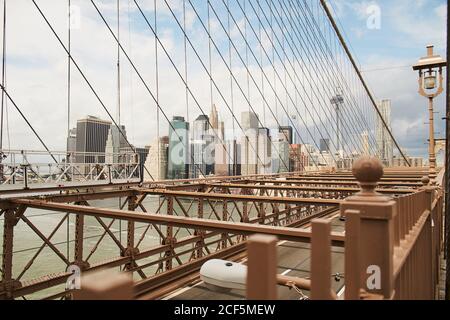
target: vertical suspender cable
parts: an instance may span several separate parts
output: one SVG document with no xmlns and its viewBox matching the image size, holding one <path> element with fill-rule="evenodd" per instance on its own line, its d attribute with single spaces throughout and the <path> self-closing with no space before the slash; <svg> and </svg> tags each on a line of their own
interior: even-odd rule
<svg viewBox="0 0 450 320">
<path fill-rule="evenodd" d="M 348 57 L 358 76 L 378 115 L 384 126 L 391 137 L 399 152 L 409 167 L 411 167 L 410 163 L 403 151 L 400 147 L 382 115 L 371 92 L 370 91 L 351 53 L 347 46 L 345 41 L 342 36 L 326 3 L 326 0 L 320 0 L 321 4 L 339 39 Z"/>
<path fill-rule="evenodd" d="M 210 84 L 210 106 L 211 108 L 214 103 L 213 90 L 213 83 L 212 62 L 212 57 L 211 40 L 211 35 L 210 6 L 210 0 L 207 0 L 207 15 L 208 23 L 207 21 L 208 31 L 208 52 L 209 64 Z"/>
<path fill-rule="evenodd" d="M 71 98 L 71 61 L 70 57 L 71 51 L 71 0 L 68 0 L 68 22 L 67 26 L 68 38 L 68 46 L 67 79 L 67 137 L 69 142 L 70 136 L 70 130 Z M 66 232 L 67 236 L 66 243 L 67 259 L 69 259 L 70 251 L 70 215 L 68 215 L 67 218 Z M 68 151 L 70 150 L 65 150 Z"/>
<path fill-rule="evenodd" d="M 6 14 L 7 16 L 6 9 L 6 0 L 3 0 L 3 28 L 2 51 L 2 86 L 6 86 L 5 82 L 6 74 L 5 69 L 6 71 Z M 5 96 L 5 94 L 2 90 L 1 102 L 0 121 L 0 149 L 3 153 L 3 140 L 4 118 Z M 0 166 L 3 159 L 3 154 L 0 154 Z M 3 178 L 3 165 L 1 170 L 1 175 L 0 179 Z"/>
<path fill-rule="evenodd" d="M 120 70 L 121 72 L 120 63 L 120 47 L 118 44 L 117 49 L 117 114 L 116 114 L 119 127 L 118 129 L 121 130 L 121 81 Z M 120 40 L 120 0 L 117 0 L 117 36 Z M 119 220 L 119 241 L 122 245 L 122 220 Z M 121 208 L 122 200 L 119 196 L 119 209 Z M 119 154 L 120 154 L 120 138 L 118 142 L 119 150 Z M 114 147 L 113 149 L 113 153 L 112 158 L 114 162 Z M 111 133 L 111 137 L 114 143 L 114 137 Z M 118 154 L 119 160 L 121 155 Z M 120 272 L 120 266 L 119 269 Z"/>
<path fill-rule="evenodd" d="M 184 48 L 184 63 L 185 73 L 184 73 L 186 85 L 185 83 L 185 93 L 186 113 L 186 122 L 188 123 L 190 122 L 189 115 L 189 94 L 188 87 L 189 89 L 188 82 L 188 68 L 187 47 L 187 33 L 185 33 L 183 38 Z M 183 0 L 183 27 L 186 32 L 186 0 Z"/>
<path fill-rule="evenodd" d="M 120 57 L 121 53 L 120 51 L 120 47 L 118 44 L 117 49 L 117 122 L 119 126 L 118 130 L 121 130 L 121 72 Z M 120 0 L 117 0 L 117 36 L 120 42 Z"/>
<path fill-rule="evenodd" d="M 157 116 L 157 144 L 156 142 L 157 148 L 158 167 L 157 172 L 158 176 L 156 180 L 159 180 L 161 176 L 160 156 L 160 129 L 159 96 L 159 65 L 158 46 L 158 42 L 157 38 L 158 33 L 157 14 L 157 2 L 158 1 L 154 0 L 154 5 L 155 37 L 155 74 L 156 88 L 156 92 Z"/>
<path fill-rule="evenodd" d="M 450 22 L 449 18 L 450 14 L 450 8 L 447 4 L 447 63 L 446 86 L 446 155 L 445 187 L 445 248 L 446 268 L 446 272 L 445 295 L 446 300 L 450 300 L 450 231 L 450 164 L 450 81 L 448 73 L 449 73 L 450 49 Z"/>
<path fill-rule="evenodd" d="M 238 160 L 236 154 L 237 154 L 236 147 L 234 142 L 236 138 L 237 140 L 235 129 L 235 121 L 232 116 L 232 137 L 231 141 L 233 145 L 233 157 L 232 159 L 230 151 L 228 148 L 228 153 L 229 163 L 227 164 L 232 164 L 231 168 L 233 168 L 231 175 L 236 177 L 237 173 L 236 166 L 237 166 L 236 159 L 240 164 L 240 159 Z M 234 115 L 234 87 L 232 71 L 233 67 L 231 36 L 228 40 L 229 68 L 230 66 L 230 85 L 231 111 Z M 230 14 L 227 9 L 227 28 L 228 34 L 231 34 Z M 227 0 L 227 8 L 229 8 L 229 0 Z M 230 145 L 231 147 L 231 142 Z"/>
</svg>

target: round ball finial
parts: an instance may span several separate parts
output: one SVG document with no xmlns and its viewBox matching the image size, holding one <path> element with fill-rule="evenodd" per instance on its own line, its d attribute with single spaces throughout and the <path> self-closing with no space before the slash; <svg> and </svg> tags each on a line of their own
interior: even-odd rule
<svg viewBox="0 0 450 320">
<path fill-rule="evenodd" d="M 361 185 L 362 186 L 368 185 L 372 185 L 376 186 L 382 177 L 384 173 L 383 166 L 380 160 L 376 158 L 372 157 L 362 157 L 355 162 L 353 166 L 353 170 L 352 171 L 354 176 Z"/>
<path fill-rule="evenodd" d="M 428 186 L 430 182 L 430 178 L 427 176 L 423 176 L 425 177 L 422 177 L 421 181 L 424 186 Z"/>
</svg>

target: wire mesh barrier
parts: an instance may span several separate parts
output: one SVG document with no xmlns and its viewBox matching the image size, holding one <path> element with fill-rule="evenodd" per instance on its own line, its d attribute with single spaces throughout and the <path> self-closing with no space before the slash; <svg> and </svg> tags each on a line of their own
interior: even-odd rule
<svg viewBox="0 0 450 320">
<path fill-rule="evenodd" d="M 54 152 L 50 153 L 43 151 L 17 150 L 1 150 L 0 152 L 3 156 L 0 166 L 0 185 L 2 185 L 4 190 L 12 189 L 17 191 L 21 186 L 24 190 L 30 187 L 42 187 L 54 185 L 79 184 L 86 184 L 100 182 L 108 183 L 129 181 L 127 182 L 139 182 L 143 174 L 142 167 L 137 154 L 132 152 L 116 154 L 87 152 Z"/>
</svg>

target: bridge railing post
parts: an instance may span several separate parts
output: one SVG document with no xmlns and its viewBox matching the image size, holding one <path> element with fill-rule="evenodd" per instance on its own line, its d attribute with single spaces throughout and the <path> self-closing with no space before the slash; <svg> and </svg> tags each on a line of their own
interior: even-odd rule
<svg viewBox="0 0 450 320">
<path fill-rule="evenodd" d="M 428 177 L 424 177 L 422 181 L 424 185 L 421 189 L 425 192 L 424 199 L 425 203 L 424 205 L 426 210 L 429 210 L 430 214 L 426 222 L 425 227 L 426 242 L 422 258 L 426 261 L 430 261 L 431 265 L 427 265 L 419 266 L 420 268 L 425 269 L 426 273 L 422 277 L 426 278 L 424 285 L 427 290 L 423 290 L 428 294 L 423 298 L 434 299 L 437 289 L 437 285 L 439 284 L 440 266 L 440 234 L 442 226 L 440 221 L 442 197 L 439 192 L 440 192 L 439 188 L 434 185 L 429 185 L 430 180 Z M 429 275 L 432 279 L 428 278 Z"/>
<path fill-rule="evenodd" d="M 248 259 L 248 263 L 246 293 L 247 300 L 277 300 L 277 238 L 273 236 L 261 235 L 253 235 L 247 240 Z"/>
<path fill-rule="evenodd" d="M 360 294 L 361 285 L 360 280 L 360 256 L 361 252 L 360 239 L 360 211 L 352 210 L 348 210 L 345 212 L 346 220 L 345 245 L 345 260 L 344 264 L 345 272 L 344 270 L 345 278 L 345 300 L 360 300 Z"/>
<path fill-rule="evenodd" d="M 372 294 L 380 295 L 387 299 L 392 299 L 394 292 L 393 257 L 394 247 L 394 219 L 397 213 L 397 208 L 396 203 L 392 198 L 384 196 L 374 191 L 378 183 L 384 174 L 382 164 L 379 160 L 375 158 L 364 157 L 355 162 L 353 169 L 353 174 L 359 183 L 361 188 L 361 192 L 343 201 L 341 205 L 341 214 L 344 218 L 348 210 L 359 211 L 359 257 L 359 261 L 346 258 L 346 270 L 351 268 L 350 264 L 354 263 L 359 270 L 360 284 L 362 290 Z M 346 232 L 353 234 L 355 225 L 353 218 L 346 226 Z M 354 295 L 356 290 L 354 287 L 350 296 Z"/>
<path fill-rule="evenodd" d="M 317 219 L 312 222 L 311 256 L 311 300 L 332 300 L 331 292 L 331 235 L 330 237 L 331 228 L 330 221 L 323 219 Z"/>
</svg>

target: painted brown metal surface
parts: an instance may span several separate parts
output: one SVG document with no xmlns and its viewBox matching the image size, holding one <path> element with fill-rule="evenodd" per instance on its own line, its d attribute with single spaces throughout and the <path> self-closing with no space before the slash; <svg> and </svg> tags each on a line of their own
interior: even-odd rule
<svg viewBox="0 0 450 320">
<path fill-rule="evenodd" d="M 361 289 L 366 298 L 382 295 L 386 298 L 414 298 L 409 289 L 422 290 L 421 298 L 429 298 L 436 289 L 439 267 L 439 255 L 442 244 L 442 234 L 436 231 L 442 224 L 442 191 L 437 187 L 422 186 L 422 171 L 388 170 L 382 179 L 377 163 L 359 162 L 360 167 L 355 167 L 355 179 L 350 173 L 297 175 L 291 174 L 245 177 L 210 178 L 198 180 L 185 180 L 165 182 L 100 186 L 45 188 L 41 190 L 6 192 L 0 202 L 0 208 L 4 219 L 3 230 L 2 279 L 0 283 L 0 299 L 16 298 L 38 292 L 64 283 L 71 274 L 64 270 L 34 279 L 25 278 L 27 273 L 44 248 L 50 248 L 66 265 L 75 264 L 87 272 L 120 266 L 126 272 L 139 275 L 141 279 L 134 287 L 133 297 L 157 297 L 156 291 L 167 293 L 169 289 L 192 278 L 205 260 L 212 258 L 231 258 L 245 253 L 247 236 L 258 234 L 289 241 L 310 243 L 316 237 L 313 247 L 323 248 L 311 252 L 315 267 L 326 260 L 328 247 L 348 244 L 346 260 L 346 285 L 348 289 L 347 299 L 361 298 Z M 18 221 L 23 221 L 43 242 L 22 271 L 14 271 L 14 239 L 20 236 L 14 230 Z M 312 229 L 296 229 L 315 218 L 334 212 L 340 206 L 343 213 L 349 213 L 346 234 L 327 232 L 326 223 L 312 222 Z M 65 214 L 49 235 L 42 233 L 26 215 L 27 207 Z M 74 216 L 74 247 L 69 257 L 54 245 L 52 238 L 69 216 Z M 365 287 L 367 272 L 362 272 L 369 263 L 379 263 L 381 268 L 389 270 L 382 278 L 383 290 L 371 290 Z M 91 263 L 91 257 L 100 247 L 106 236 L 117 246 L 118 255 L 105 261 Z M 103 231 L 89 253 L 85 250 L 86 217 L 93 217 Z M 301 278 L 299 284 L 310 285 L 313 298 L 328 299 L 337 298 L 317 279 L 314 297 L 314 282 L 304 284 Z M 118 197 L 126 199 L 118 209 L 92 207 L 92 200 L 113 199 Z M 142 241 L 150 228 L 159 236 L 161 245 L 150 248 L 142 247 Z M 124 244 L 111 229 L 115 221 L 126 221 L 126 238 Z M 144 203 L 146 197 L 159 198 L 159 205 L 155 212 L 148 212 Z M 431 274 L 415 284 L 410 283 L 411 269 Z M 416 269 L 419 255 L 431 261 L 429 266 Z M 136 236 L 137 224 L 145 224 L 145 230 L 140 236 Z M 319 274 L 327 273 L 326 268 L 311 267 Z M 187 236 L 181 237 L 177 234 L 182 230 L 188 230 Z M 272 297 L 272 291 L 268 290 L 264 297 Z M 51 297 L 63 297 L 68 294 L 60 293 Z M 278 283 L 290 280 L 275 278 Z M 371 243 L 376 238 L 377 246 Z M 258 259 L 268 259 L 261 256 L 257 255 Z M 360 239 L 357 246 L 354 239 Z"/>
</svg>

